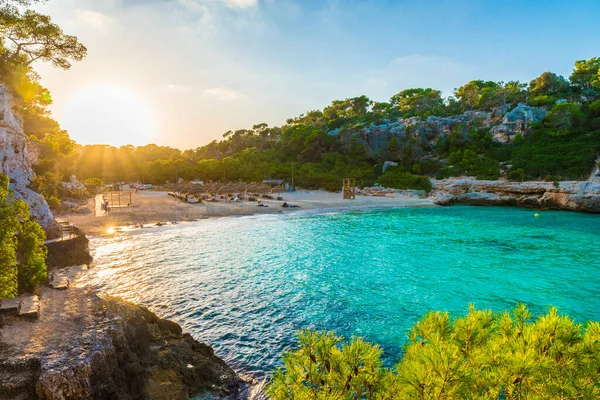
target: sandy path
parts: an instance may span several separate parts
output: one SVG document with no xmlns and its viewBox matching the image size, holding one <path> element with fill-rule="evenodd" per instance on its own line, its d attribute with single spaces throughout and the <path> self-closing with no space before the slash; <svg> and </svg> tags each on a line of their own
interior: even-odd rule
<svg viewBox="0 0 600 400">
<path fill-rule="evenodd" d="M 406 207 L 421 207 L 432 206 L 430 200 L 405 196 L 387 197 L 358 196 L 355 200 L 343 200 L 341 194 L 322 191 L 299 191 L 283 194 L 283 200 L 292 205 L 298 205 L 300 208 L 281 208 L 283 201 L 271 200 L 262 200 L 267 207 L 257 207 L 257 203 L 245 201 L 237 203 L 222 201 L 215 203 L 188 204 L 161 191 L 140 191 L 132 194 L 133 207 L 111 208 L 109 215 L 95 214 L 96 204 L 95 199 L 90 199 L 88 203 L 88 209 L 93 211 L 87 215 L 75 214 L 60 215 L 61 217 L 76 225 L 90 235 L 97 235 L 106 233 L 109 228 L 113 227 L 137 225 L 141 224 L 145 225 L 168 222 L 185 221 L 192 221 L 208 217 L 282 213 L 300 210 L 383 208 Z"/>
</svg>

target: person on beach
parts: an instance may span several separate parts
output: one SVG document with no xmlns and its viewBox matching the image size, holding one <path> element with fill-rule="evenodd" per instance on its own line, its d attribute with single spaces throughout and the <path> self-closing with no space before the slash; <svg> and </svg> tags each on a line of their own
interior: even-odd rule
<svg viewBox="0 0 600 400">
<path fill-rule="evenodd" d="M 107 200 L 104 204 L 104 211 L 105 209 L 104 215 L 107 215 L 109 212 L 109 203 Z"/>
</svg>

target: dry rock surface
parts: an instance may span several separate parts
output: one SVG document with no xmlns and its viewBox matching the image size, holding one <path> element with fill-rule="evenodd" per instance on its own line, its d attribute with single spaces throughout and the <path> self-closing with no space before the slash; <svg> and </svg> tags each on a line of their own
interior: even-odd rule
<svg viewBox="0 0 600 400">
<path fill-rule="evenodd" d="M 98 297 L 93 287 L 78 287 L 76 278 L 88 268 L 80 266 L 57 272 L 55 276 L 72 283 L 67 290 L 42 289 L 39 302 L 40 318 L 35 320 L 3 316 L 0 332 L 0 400 L 15 399 L 184 399 L 199 393 L 205 393 L 212 398 L 225 399 L 260 398 L 251 381 L 242 379 L 222 360 L 215 355 L 211 347 L 197 341 L 188 334 L 183 333 L 181 327 L 173 322 L 161 319 L 147 309 L 113 297 Z"/>
<path fill-rule="evenodd" d="M 448 179 L 444 180 L 432 181 L 433 189 L 431 195 L 432 202 L 439 205 L 463 204 L 468 205 L 513 205 L 594 213 L 600 213 L 600 184 L 591 181 L 553 182 L 520 182 L 473 180 L 465 179 Z"/>
</svg>

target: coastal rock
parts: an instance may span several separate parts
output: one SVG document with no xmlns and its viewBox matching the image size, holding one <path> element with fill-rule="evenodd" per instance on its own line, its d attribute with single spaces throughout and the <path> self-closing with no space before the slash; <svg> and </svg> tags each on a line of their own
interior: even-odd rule
<svg viewBox="0 0 600 400">
<path fill-rule="evenodd" d="M 594 213 L 600 213 L 600 186 L 590 182 L 517 182 L 464 179 L 447 179 L 445 180 L 432 180 L 431 200 L 436 204 L 441 205 L 463 204 L 470 205 L 512 205 L 565 210 Z"/>
<path fill-rule="evenodd" d="M 54 217 L 42 195 L 33 191 L 28 188 L 35 176 L 32 166 L 36 159 L 36 152 L 30 150 L 31 143 L 24 131 L 22 120 L 14 109 L 14 98 L 5 85 L 0 85 L 0 172 L 10 177 L 10 187 L 14 192 L 14 197 L 29 204 L 31 216 L 49 232 L 57 227 Z"/>
<path fill-rule="evenodd" d="M 74 232 L 72 237 L 65 240 L 47 242 L 46 246 L 48 250 L 47 263 L 48 269 L 61 268 L 78 265 L 86 265 L 92 263 L 92 257 L 89 251 L 89 240 L 81 231 L 74 227 Z"/>
<path fill-rule="evenodd" d="M 450 193 L 438 192 L 432 198 L 432 202 L 437 205 L 446 206 L 452 205 L 456 204 L 457 200 L 456 196 Z"/>
<path fill-rule="evenodd" d="M 195 394 L 207 392 L 223 398 L 237 393 L 239 381 L 236 374 L 226 363 L 214 355 L 212 348 L 195 340 L 188 334 L 183 334 L 180 326 L 173 322 L 161 319 L 148 310 L 113 297 L 97 300 L 99 321 L 93 334 L 70 353 L 52 352 L 41 357 L 37 381 L 35 385 L 37 397 L 41 399 L 135 399 L 139 398 L 160 399 L 186 399 Z"/>
<path fill-rule="evenodd" d="M 472 205 L 516 205 L 517 201 L 515 197 L 509 196 L 501 196 L 494 193 L 489 193 L 471 192 L 462 194 L 457 197 L 457 202 L 461 204 Z"/>
</svg>

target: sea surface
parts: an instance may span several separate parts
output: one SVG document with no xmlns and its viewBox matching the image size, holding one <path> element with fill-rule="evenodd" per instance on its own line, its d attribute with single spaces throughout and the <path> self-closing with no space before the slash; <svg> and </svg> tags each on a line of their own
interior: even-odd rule
<svg viewBox="0 0 600 400">
<path fill-rule="evenodd" d="M 387 366 L 399 360 L 409 327 L 429 310 L 445 310 L 456 316 L 465 314 L 470 302 L 479 308 L 502 310 L 514 307 L 519 302 L 526 303 L 534 313 L 544 313 L 550 304 L 581 322 L 600 319 L 600 216 L 565 212 L 545 212 L 514 208 L 457 206 L 446 208 L 411 208 L 392 210 L 312 214 L 300 213 L 216 219 L 119 233 L 112 237 L 92 239 L 91 245 L 96 264 L 84 279 L 106 291 L 147 306 L 161 316 L 175 320 L 198 339 L 214 347 L 217 353 L 236 369 L 260 377 L 270 373 L 279 365 L 281 354 L 295 345 L 295 333 L 303 328 L 335 331 L 347 337 L 359 335 L 382 346 Z"/>
</svg>

